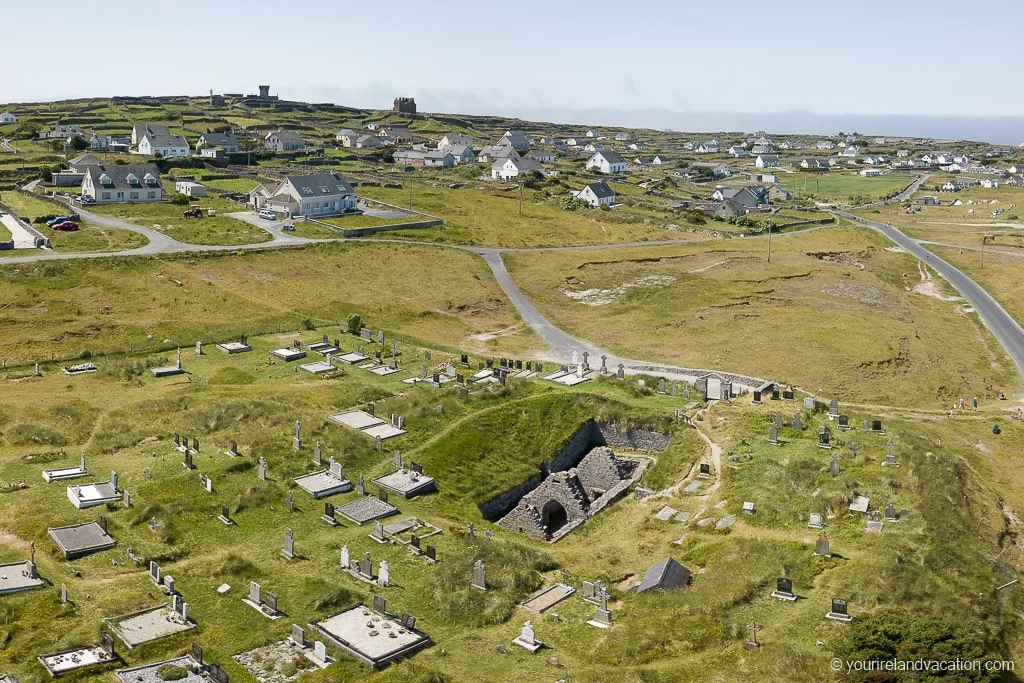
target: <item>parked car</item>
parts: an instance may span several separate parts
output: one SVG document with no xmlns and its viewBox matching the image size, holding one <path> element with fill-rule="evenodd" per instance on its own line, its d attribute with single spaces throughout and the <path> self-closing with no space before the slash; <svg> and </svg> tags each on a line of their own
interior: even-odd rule
<svg viewBox="0 0 1024 683">
<path fill-rule="evenodd" d="M 60 231 L 69 232 L 78 230 L 80 226 L 78 222 L 68 220 L 58 223 L 54 224 L 50 227 L 55 230 Z"/>
<path fill-rule="evenodd" d="M 46 225 L 49 227 L 53 227 L 54 224 L 60 223 L 71 220 L 71 217 L 67 216 L 58 216 L 46 221 Z"/>
<path fill-rule="evenodd" d="M 81 202 L 84 204 L 91 204 L 95 202 L 95 199 L 92 197 L 83 195 L 81 198 Z"/>
<path fill-rule="evenodd" d="M 258 216 L 263 219 L 270 220 L 276 220 L 277 214 L 271 211 L 265 209 L 258 212 Z"/>
<path fill-rule="evenodd" d="M 290 223 L 287 223 L 282 226 L 282 231 L 291 232 L 293 232 L 295 229 L 294 225 Z"/>
</svg>

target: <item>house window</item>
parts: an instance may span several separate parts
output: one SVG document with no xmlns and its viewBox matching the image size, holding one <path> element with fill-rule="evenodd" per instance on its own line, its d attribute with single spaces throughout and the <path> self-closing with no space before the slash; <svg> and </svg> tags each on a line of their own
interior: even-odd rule
<svg viewBox="0 0 1024 683">
<path fill-rule="evenodd" d="M 105 200 L 109 200 L 111 196 L 111 192 L 103 192 L 102 195 L 102 199 Z"/>
<path fill-rule="evenodd" d="M 124 198 L 124 192 L 120 191 L 118 192 L 117 193 L 117 199 L 119 200 L 123 200 Z"/>
<path fill-rule="evenodd" d="M 140 194 L 136 191 L 132 191 L 130 194 L 130 198 L 133 199 L 138 199 Z"/>
<path fill-rule="evenodd" d="M 155 199 L 156 197 L 156 192 L 154 191 L 148 191 L 147 194 L 147 198 L 150 199 Z"/>
</svg>

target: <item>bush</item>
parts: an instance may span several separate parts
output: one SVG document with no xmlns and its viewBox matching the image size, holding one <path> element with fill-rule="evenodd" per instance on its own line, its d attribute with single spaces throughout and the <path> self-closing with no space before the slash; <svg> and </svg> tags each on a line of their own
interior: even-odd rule
<svg viewBox="0 0 1024 683">
<path fill-rule="evenodd" d="M 346 330 L 351 334 L 358 335 L 363 325 L 361 316 L 353 313 L 348 316 L 346 320 Z"/>
<path fill-rule="evenodd" d="M 175 205 L 184 206 L 191 204 L 191 198 L 184 194 L 180 193 L 176 193 L 171 197 L 170 202 Z"/>
</svg>

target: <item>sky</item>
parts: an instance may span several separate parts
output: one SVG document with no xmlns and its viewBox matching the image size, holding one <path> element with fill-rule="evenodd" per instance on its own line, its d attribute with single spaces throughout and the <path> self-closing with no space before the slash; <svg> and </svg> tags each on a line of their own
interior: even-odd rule
<svg viewBox="0 0 1024 683">
<path fill-rule="evenodd" d="M 962 0 L 797 0 L 712 2 L 629 0 L 519 0 L 515 2 L 392 0 L 380 5 L 329 0 L 175 0 L 171 2 L 48 0 L 43 17 L 35 3 L 3 0 L 4 52 L 24 59 L 8 60 L 0 75 L 0 103 L 118 95 L 168 95 L 255 91 L 262 82 L 283 98 L 387 109 L 396 95 L 415 96 L 420 111 L 515 115 L 520 111 L 591 109 L 755 113 L 802 111 L 820 114 L 1009 116 L 1024 113 L 1024 89 L 1019 87 L 1020 34 L 1024 21 L 1020 0 L 987 0 L 975 16 Z M 80 49 L 84 64 L 68 58 Z"/>
</svg>

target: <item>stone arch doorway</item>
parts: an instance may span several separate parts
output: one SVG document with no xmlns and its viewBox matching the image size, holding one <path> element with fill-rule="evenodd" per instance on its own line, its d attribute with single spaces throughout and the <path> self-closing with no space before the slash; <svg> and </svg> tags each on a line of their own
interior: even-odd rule
<svg viewBox="0 0 1024 683">
<path fill-rule="evenodd" d="M 541 510 L 542 522 L 545 528 L 545 533 L 550 536 L 563 527 L 568 521 L 568 513 L 562 504 L 554 499 L 552 499 L 545 503 Z"/>
</svg>

